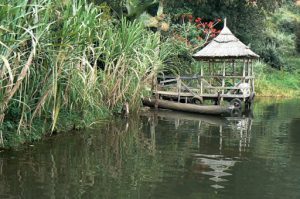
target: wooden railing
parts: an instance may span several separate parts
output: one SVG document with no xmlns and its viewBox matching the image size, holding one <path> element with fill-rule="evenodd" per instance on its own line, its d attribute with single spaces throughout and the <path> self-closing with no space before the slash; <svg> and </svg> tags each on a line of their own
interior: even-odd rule
<svg viewBox="0 0 300 199">
<path fill-rule="evenodd" d="M 192 76 L 176 76 L 178 77 L 170 76 L 160 76 L 157 78 L 161 81 L 159 81 L 159 86 L 162 88 L 173 88 L 177 89 L 179 101 L 180 99 L 180 94 L 183 92 L 192 94 L 193 96 L 198 98 L 201 99 L 201 95 L 206 91 L 209 91 L 208 95 L 213 90 L 215 90 L 215 93 L 219 93 L 224 95 L 226 90 L 227 90 L 226 94 L 233 94 L 240 89 L 239 85 L 244 82 L 254 80 L 255 76 L 242 76 L 234 75 L 230 76 L 216 75 L 210 75 L 206 76 L 202 75 L 194 75 Z M 221 86 L 214 86 L 209 83 L 206 79 L 217 79 L 221 80 Z M 199 88 L 191 87 L 189 86 L 185 83 L 182 81 L 191 81 L 193 80 L 197 80 L 197 85 L 201 87 Z M 231 86 L 226 86 L 225 81 L 227 79 L 232 79 L 239 80 L 235 85 Z"/>
</svg>

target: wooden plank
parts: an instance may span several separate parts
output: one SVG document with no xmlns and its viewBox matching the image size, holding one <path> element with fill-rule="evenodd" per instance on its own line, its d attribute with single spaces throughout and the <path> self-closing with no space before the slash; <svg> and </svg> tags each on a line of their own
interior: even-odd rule
<svg viewBox="0 0 300 199">
<path fill-rule="evenodd" d="M 198 75 L 192 75 L 190 76 L 180 76 L 180 79 L 185 80 L 194 79 L 198 79 Z M 165 77 L 160 76 L 157 78 L 164 79 L 163 81 L 167 81 L 171 79 L 175 79 L 178 77 L 174 76 L 163 76 Z M 165 80 L 166 79 L 168 80 Z"/>
<path fill-rule="evenodd" d="M 232 90 L 237 90 L 241 88 L 238 87 L 229 87 L 223 86 L 225 87 L 220 86 L 222 87 L 214 86 L 206 86 L 203 88 L 212 89 L 219 89 L 219 90 L 223 89 Z"/>
<path fill-rule="evenodd" d="M 244 96 L 243 94 L 220 94 L 220 97 L 227 98 L 244 98 Z M 201 97 L 206 98 L 218 98 L 218 94 L 204 94 L 200 95 Z M 245 97 L 249 97 L 250 96 L 245 96 Z"/>
<path fill-rule="evenodd" d="M 160 81 L 160 84 L 170 83 L 171 82 L 175 82 L 176 84 L 177 80 L 178 79 L 172 79 L 168 80 Z"/>
<path fill-rule="evenodd" d="M 222 78 L 227 79 L 227 78 L 230 79 L 236 79 L 234 78 L 241 79 L 252 79 L 255 77 L 253 76 L 244 76 L 246 77 L 240 76 L 227 76 L 223 77 L 223 75 L 208 75 L 206 76 L 199 76 L 199 78 L 217 78 L 224 79 Z"/>
<path fill-rule="evenodd" d="M 174 84 L 160 85 L 161 88 L 176 88 L 177 84 L 176 83 Z"/>
<path fill-rule="evenodd" d="M 164 96 L 169 96 L 178 97 L 179 93 L 178 92 L 166 91 L 157 91 L 158 94 Z M 185 92 L 181 92 L 180 95 L 180 96 L 185 97 L 193 97 L 193 94 Z"/>
<path fill-rule="evenodd" d="M 218 78 L 222 79 L 223 78 L 223 74 L 221 75 L 196 75 L 189 77 L 184 76 L 180 76 L 180 79 L 183 80 L 196 80 L 200 78 Z M 246 77 L 239 75 L 229 75 L 224 77 L 226 80 L 226 78 L 231 79 L 237 78 L 244 79 L 253 79 L 256 77 L 252 76 L 244 76 Z M 162 83 L 176 82 L 176 77 L 172 77 L 172 79 L 161 81 L 159 82 Z"/>
</svg>

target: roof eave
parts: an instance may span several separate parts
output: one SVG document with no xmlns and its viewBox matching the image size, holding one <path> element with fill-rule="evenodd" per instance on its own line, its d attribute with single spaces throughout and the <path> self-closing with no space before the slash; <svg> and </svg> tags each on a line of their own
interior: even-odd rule
<svg viewBox="0 0 300 199">
<path fill-rule="evenodd" d="M 261 57 L 258 55 L 254 56 L 191 56 L 195 59 L 198 60 L 207 60 L 220 59 L 224 60 L 229 59 L 258 59 Z"/>
</svg>

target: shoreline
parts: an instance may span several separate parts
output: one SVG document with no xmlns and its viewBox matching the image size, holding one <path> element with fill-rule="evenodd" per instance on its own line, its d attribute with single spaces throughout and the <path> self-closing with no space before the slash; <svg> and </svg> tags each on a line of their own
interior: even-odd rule
<svg viewBox="0 0 300 199">
<path fill-rule="evenodd" d="M 112 116 L 100 118 L 96 121 L 95 122 L 91 122 L 90 125 L 83 126 L 76 128 L 74 128 L 76 121 L 74 121 L 73 125 L 69 125 L 70 129 L 65 126 L 59 130 L 56 131 L 51 134 L 49 130 L 47 133 L 36 133 L 38 130 L 32 133 L 32 137 L 39 134 L 40 136 L 41 137 L 36 137 L 34 140 L 24 138 L 24 137 L 19 139 L 23 139 L 23 141 L 18 142 L 15 140 L 11 142 L 13 143 L 5 144 L 9 146 L 5 147 L 0 147 L 0 153 L 4 151 L 11 150 L 17 150 L 25 148 L 29 148 L 34 146 L 34 143 L 37 143 L 47 139 L 51 139 L 51 138 L 65 135 L 69 136 L 73 133 L 81 132 L 82 131 L 86 129 L 93 129 L 94 127 L 98 125 L 102 125 L 107 123 L 113 119 L 119 119 L 124 120 L 124 118 L 120 115 L 114 115 L 116 116 Z M 271 104 L 275 103 L 282 102 L 299 98 L 299 96 L 295 97 L 273 96 L 263 96 L 257 95 L 255 99 L 255 101 L 262 102 L 267 102 L 267 104 Z M 131 119 L 140 116 L 142 112 L 148 111 L 149 110 L 142 107 L 141 107 L 138 112 L 134 113 L 131 113 L 131 114 L 128 119 L 130 120 Z M 40 132 L 43 131 L 42 128 Z"/>
</svg>

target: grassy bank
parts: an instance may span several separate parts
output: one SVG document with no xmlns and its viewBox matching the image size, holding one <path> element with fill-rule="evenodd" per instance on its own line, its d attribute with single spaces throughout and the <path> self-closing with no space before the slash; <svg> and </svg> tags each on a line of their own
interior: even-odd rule
<svg viewBox="0 0 300 199">
<path fill-rule="evenodd" d="M 256 93 L 258 96 L 267 97 L 289 97 L 287 98 L 296 97 L 300 97 L 300 79 L 299 77 L 300 75 L 297 69 L 290 72 L 288 71 L 273 69 L 262 63 L 258 63 L 256 66 L 257 71 L 256 80 Z M 300 61 L 299 58 L 293 58 L 297 61 Z"/>
<path fill-rule="evenodd" d="M 143 93 L 145 82 L 151 82 L 153 76 L 161 67 L 161 59 L 157 50 L 160 44 L 159 35 L 146 30 L 141 23 L 128 21 L 123 19 L 117 21 L 111 18 L 109 10 L 106 6 L 96 6 L 85 1 L 59 1 L 46 0 L 42 1 L 13 1 L 7 4 L 0 4 L 1 19 L 0 34 L 0 63 L 1 67 L 0 74 L 0 147 L 5 147 L 24 142 L 38 139 L 46 134 L 84 127 L 88 126 L 100 120 L 120 111 L 123 104 L 127 101 L 132 110 L 138 109 L 140 105 L 140 98 Z"/>
</svg>

